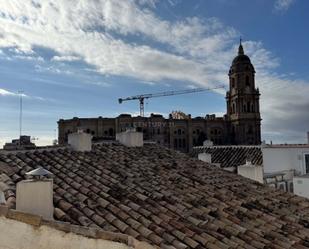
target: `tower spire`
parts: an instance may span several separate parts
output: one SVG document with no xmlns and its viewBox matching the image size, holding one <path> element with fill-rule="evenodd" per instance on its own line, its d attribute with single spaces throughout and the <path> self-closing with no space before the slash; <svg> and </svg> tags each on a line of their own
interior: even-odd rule
<svg viewBox="0 0 309 249">
<path fill-rule="evenodd" d="M 238 51 L 238 55 L 244 55 L 244 50 L 242 44 L 242 39 L 240 36 L 240 42 Z"/>
</svg>

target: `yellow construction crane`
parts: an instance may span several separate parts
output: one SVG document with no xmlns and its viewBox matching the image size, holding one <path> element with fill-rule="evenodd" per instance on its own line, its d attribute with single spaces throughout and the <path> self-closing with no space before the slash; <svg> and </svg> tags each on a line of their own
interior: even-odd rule
<svg viewBox="0 0 309 249">
<path fill-rule="evenodd" d="M 118 101 L 120 104 L 125 101 L 134 100 L 139 100 L 140 106 L 140 116 L 144 117 L 144 100 L 147 99 L 156 97 L 160 97 L 177 95 L 193 93 L 206 91 L 218 89 L 225 88 L 224 85 L 221 85 L 216 87 L 210 88 L 199 88 L 183 90 L 171 91 L 162 92 L 150 94 L 145 94 L 133 96 L 125 98 L 119 98 Z"/>
</svg>

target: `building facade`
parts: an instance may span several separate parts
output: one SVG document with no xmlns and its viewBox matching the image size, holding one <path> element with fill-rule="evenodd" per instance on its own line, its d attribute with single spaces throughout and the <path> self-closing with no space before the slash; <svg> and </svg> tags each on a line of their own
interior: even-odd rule
<svg viewBox="0 0 309 249">
<path fill-rule="evenodd" d="M 260 130 L 261 122 L 259 107 L 259 90 L 255 88 L 255 71 L 249 57 L 244 52 L 242 45 L 240 43 L 238 53 L 234 59 L 229 71 L 229 90 L 226 95 L 227 107 L 227 113 L 222 117 L 216 117 L 214 114 L 203 117 L 198 117 L 192 118 L 191 115 L 170 115 L 169 118 L 165 118 L 161 115 L 153 114 L 149 117 L 134 117 L 128 114 L 122 114 L 115 118 L 105 118 L 101 117 L 95 118 L 75 118 L 67 120 L 59 119 L 58 124 L 59 144 L 63 144 L 67 143 L 68 134 L 82 130 L 93 135 L 94 140 L 107 139 L 115 139 L 115 134 L 132 127 L 144 134 L 144 139 L 154 141 L 164 146 L 185 152 L 191 151 L 192 147 L 202 145 L 204 140 L 211 140 L 216 145 L 239 144 L 260 144 L 261 138 L 261 134 Z"/>
</svg>

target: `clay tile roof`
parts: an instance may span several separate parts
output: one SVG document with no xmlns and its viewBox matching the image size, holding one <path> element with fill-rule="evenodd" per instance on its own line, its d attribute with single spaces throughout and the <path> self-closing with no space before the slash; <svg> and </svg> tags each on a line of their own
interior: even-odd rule
<svg viewBox="0 0 309 249">
<path fill-rule="evenodd" d="M 263 163 L 262 150 L 260 146 L 213 146 L 207 147 L 202 146 L 198 147 L 194 147 L 191 155 L 196 158 L 199 153 L 206 153 L 211 154 L 212 163 L 219 163 L 221 168 L 231 167 L 235 167 L 246 164 L 246 160 L 250 160 L 253 165 L 262 165 Z"/>
<path fill-rule="evenodd" d="M 135 238 L 163 248 L 177 249 L 226 248 L 305 248 L 309 246 L 309 203 L 307 199 L 271 188 L 197 160 L 184 154 L 153 145 L 146 145 L 141 148 L 129 148 L 116 144 L 107 144 L 103 145 L 95 145 L 91 152 L 75 152 L 63 149 L 17 154 L 0 154 L 0 179 L 6 198 L 15 198 L 15 184 L 25 177 L 26 172 L 41 165 L 54 174 L 54 193 L 55 219 L 89 227 L 99 227 L 107 231 L 127 234 Z"/>
</svg>

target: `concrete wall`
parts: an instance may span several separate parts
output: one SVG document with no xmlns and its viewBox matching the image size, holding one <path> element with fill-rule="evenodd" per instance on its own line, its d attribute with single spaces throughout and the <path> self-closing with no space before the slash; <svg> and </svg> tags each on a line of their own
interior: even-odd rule
<svg viewBox="0 0 309 249">
<path fill-rule="evenodd" d="M 76 225 L 72 225 L 66 222 L 52 221 L 46 221 L 39 216 L 20 212 L 14 210 L 10 210 L 8 207 L 0 205 L 0 249 L 42 249 L 75 249 L 77 248 L 100 249 L 152 249 L 156 248 L 147 243 L 139 241 L 129 236 L 124 234 L 107 232 L 101 229 L 85 227 Z"/>
<path fill-rule="evenodd" d="M 131 130 L 119 133 L 116 134 L 116 140 L 120 142 L 122 144 L 128 147 L 142 147 L 143 145 L 143 134 L 142 132 L 130 131 Z"/>
<path fill-rule="evenodd" d="M 207 153 L 199 153 L 198 155 L 198 159 L 204 162 L 211 163 L 211 154 Z"/>
<path fill-rule="evenodd" d="M 17 183 L 16 204 L 16 210 L 32 214 L 39 215 L 49 220 L 53 219 L 53 214 L 54 210 L 53 203 L 53 184 L 52 180 L 37 181 L 33 180 L 24 180 Z"/>
<path fill-rule="evenodd" d="M 70 145 L 73 150 L 78 151 L 83 151 L 81 152 L 87 151 L 91 151 L 92 147 L 92 135 L 86 133 L 80 132 L 76 132 L 78 133 L 73 133 L 68 135 L 68 144 Z"/>
<path fill-rule="evenodd" d="M 243 165 L 238 167 L 238 174 L 245 177 L 261 183 L 263 183 L 263 168 L 262 166 L 250 165 Z"/>
<path fill-rule="evenodd" d="M 2 217 L 0 217 L 0 248 L 5 249 L 17 249 L 21 248 L 26 249 L 63 249 L 61 248 L 70 249 L 82 248 L 95 249 L 127 249 L 131 248 L 127 245 L 111 241 L 103 240 L 102 239 L 98 240 L 89 238 L 72 233 L 68 233 L 54 229 L 50 227 L 46 226 L 41 226 L 37 228 L 27 224 L 13 220 Z"/>
<path fill-rule="evenodd" d="M 308 198 L 309 198 L 309 178 L 308 176 L 306 177 L 295 177 L 293 178 L 293 182 L 294 194 Z"/>
<path fill-rule="evenodd" d="M 263 157 L 264 173 L 273 173 L 282 171 L 295 170 L 296 175 L 301 175 L 306 173 L 305 169 L 304 154 L 309 154 L 309 147 L 262 147 Z"/>
</svg>

